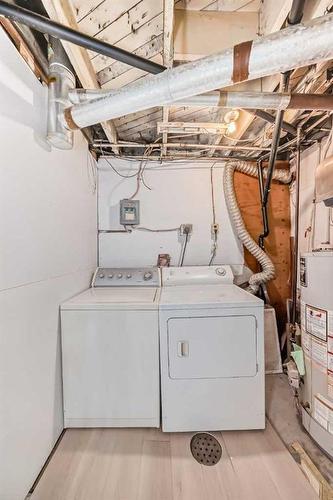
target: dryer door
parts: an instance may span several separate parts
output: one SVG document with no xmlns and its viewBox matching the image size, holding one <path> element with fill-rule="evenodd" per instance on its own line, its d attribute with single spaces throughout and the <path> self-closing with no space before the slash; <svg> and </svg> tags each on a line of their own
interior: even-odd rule
<svg viewBox="0 0 333 500">
<path fill-rule="evenodd" d="M 242 316 L 187 317 L 169 318 L 168 323 L 169 377 L 173 379 L 218 378 L 245 377 L 254 377 L 257 372 L 257 328 L 255 316 Z"/>
</svg>

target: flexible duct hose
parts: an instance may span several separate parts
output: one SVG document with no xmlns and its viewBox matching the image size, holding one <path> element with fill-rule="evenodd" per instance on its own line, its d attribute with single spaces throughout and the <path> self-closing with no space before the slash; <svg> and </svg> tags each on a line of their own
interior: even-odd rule
<svg viewBox="0 0 333 500">
<path fill-rule="evenodd" d="M 257 166 L 249 163 L 243 162 L 233 164 L 236 170 L 245 174 L 253 176 L 258 178 Z M 292 179 L 292 174 L 289 170 L 275 169 L 273 175 L 273 179 L 286 184 L 290 183 Z M 263 176 L 266 177 L 267 175 L 267 168 L 263 168 Z"/>
<path fill-rule="evenodd" d="M 245 163 L 230 163 L 225 165 L 223 183 L 226 202 L 228 210 L 230 216 L 238 237 L 247 250 L 254 256 L 261 265 L 262 271 L 254 274 L 250 277 L 248 291 L 252 293 L 256 293 L 260 285 L 267 282 L 275 277 L 275 268 L 273 263 L 269 257 L 259 246 L 250 235 L 246 229 L 241 213 L 238 206 L 234 188 L 234 171 L 236 170 L 249 175 L 256 176 L 258 175 L 256 166 Z M 284 183 L 289 183 L 291 180 L 291 175 L 288 171 L 276 170 L 273 175 L 273 179 L 278 180 Z M 265 177 L 268 169 L 264 169 L 264 175 Z"/>
</svg>

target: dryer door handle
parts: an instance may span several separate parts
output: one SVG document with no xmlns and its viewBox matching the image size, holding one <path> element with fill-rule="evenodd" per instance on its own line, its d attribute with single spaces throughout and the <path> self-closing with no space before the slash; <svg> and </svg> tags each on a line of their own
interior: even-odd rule
<svg viewBox="0 0 333 500">
<path fill-rule="evenodd" d="M 178 357 L 188 357 L 189 355 L 189 342 L 184 340 L 180 340 L 182 341 L 178 341 L 177 348 L 177 353 Z"/>
</svg>

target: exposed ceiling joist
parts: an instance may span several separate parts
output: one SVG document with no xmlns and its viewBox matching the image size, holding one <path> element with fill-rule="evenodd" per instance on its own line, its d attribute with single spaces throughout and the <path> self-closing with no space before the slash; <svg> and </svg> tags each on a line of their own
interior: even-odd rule
<svg viewBox="0 0 333 500">
<path fill-rule="evenodd" d="M 175 15 L 174 40 L 174 59 L 177 61 L 192 61 L 225 49 L 242 42 L 249 40 L 255 39 L 259 30 L 259 15 L 255 12 L 220 12 L 198 11 L 176 10 Z"/>
</svg>

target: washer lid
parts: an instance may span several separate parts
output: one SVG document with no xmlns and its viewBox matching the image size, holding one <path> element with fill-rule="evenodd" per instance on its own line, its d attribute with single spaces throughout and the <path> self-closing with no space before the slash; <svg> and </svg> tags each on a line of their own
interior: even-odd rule
<svg viewBox="0 0 333 500">
<path fill-rule="evenodd" d="M 173 309 L 204 308 L 217 307 L 221 308 L 226 307 L 247 307 L 256 306 L 263 307 L 263 301 L 255 296 L 233 284 L 227 285 L 211 285 L 179 286 L 162 288 L 160 303 L 160 309 Z"/>
<path fill-rule="evenodd" d="M 158 307 L 158 289 L 151 287 L 122 287 L 116 288 L 108 287 L 102 288 L 91 288 L 70 299 L 61 305 L 61 310 L 76 310 L 80 309 L 89 310 L 95 310 L 102 309 L 106 310 L 115 309 L 154 309 Z"/>
</svg>

